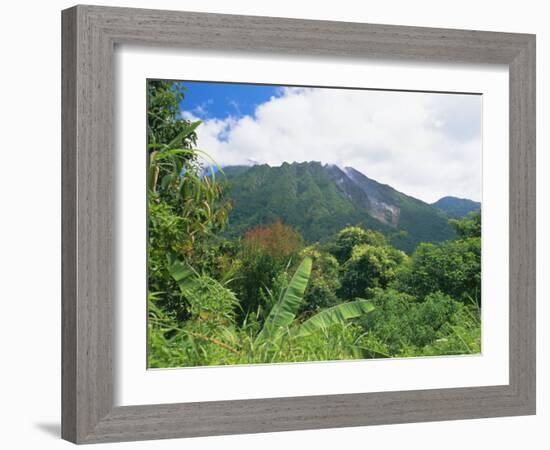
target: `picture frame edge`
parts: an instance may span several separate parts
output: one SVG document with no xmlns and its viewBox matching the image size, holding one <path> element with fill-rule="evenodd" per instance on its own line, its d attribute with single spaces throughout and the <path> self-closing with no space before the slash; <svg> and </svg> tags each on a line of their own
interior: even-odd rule
<svg viewBox="0 0 550 450">
<path fill-rule="evenodd" d="M 62 11 L 62 438 L 77 443 L 88 443 L 336 427 L 534 414 L 536 410 L 535 275 L 535 102 L 535 35 L 521 34 L 289 19 L 79 5 Z M 229 20 L 237 30 L 228 31 L 242 52 L 243 37 L 238 35 L 238 27 L 252 20 L 258 24 L 292 23 L 292 30 L 278 40 L 270 35 L 273 51 L 293 54 L 300 49 L 289 48 L 294 34 L 303 52 L 304 37 L 298 30 L 303 26 L 308 37 L 318 44 L 317 53 L 332 56 L 346 44 L 345 38 L 326 53 L 319 25 L 337 30 L 340 35 L 347 29 L 368 40 L 370 26 L 385 34 L 381 42 L 368 48 L 349 52 L 353 58 L 372 50 L 378 58 L 386 49 L 392 57 L 401 58 L 412 51 L 413 59 L 428 60 L 426 49 L 405 47 L 399 33 L 414 32 L 418 40 L 424 31 L 430 38 L 435 31 L 452 36 L 440 47 L 451 46 L 457 61 L 479 62 L 478 48 L 460 48 L 460 40 L 470 33 L 472 39 L 490 49 L 498 48 L 498 40 L 503 39 L 503 49 L 494 51 L 490 64 L 508 64 L 510 74 L 510 385 L 501 386 L 304 397 L 181 404 L 113 407 L 112 336 L 113 276 L 115 265 L 112 252 L 113 208 L 117 203 L 112 184 L 113 139 L 111 126 L 113 115 L 112 56 L 115 44 L 134 42 L 137 34 L 147 32 L 136 41 L 180 45 L 186 39 L 158 29 L 163 16 L 173 24 L 194 17 L 211 24 L 201 32 L 208 36 L 220 21 Z M 377 413 L 386 402 L 391 405 L 378 423 L 369 413 L 373 407 Z M 155 24 L 144 28 L 142 20 L 149 14 L 155 14 Z M 241 407 L 240 423 L 226 408 Z M 208 41 L 209 48 L 215 48 L 221 41 L 219 37 Z M 319 413 L 320 406 L 333 414 L 326 417 Z M 259 50 L 266 51 L 260 37 L 256 37 Z M 197 417 L 208 425 L 200 429 Z M 257 42 L 246 35 L 250 47 Z M 256 411 L 251 418 L 244 413 L 248 410 Z M 231 39 L 224 39 L 225 45 L 231 45 Z M 168 411 L 175 419 L 162 415 Z M 439 401 L 439 409 L 432 406 Z"/>
</svg>

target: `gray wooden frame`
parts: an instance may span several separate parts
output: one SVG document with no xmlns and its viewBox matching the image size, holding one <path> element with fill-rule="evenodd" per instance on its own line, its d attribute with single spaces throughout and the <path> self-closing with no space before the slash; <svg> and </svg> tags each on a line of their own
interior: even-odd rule
<svg viewBox="0 0 550 450">
<path fill-rule="evenodd" d="M 87 6 L 76 6 L 62 12 L 62 234 L 62 438 L 78 443 L 85 443 L 246 433 L 535 414 L 535 39 L 534 35 L 320 21 Z M 272 54 L 362 58 L 371 57 L 431 61 L 504 64 L 509 67 L 510 97 L 510 191 L 510 335 L 510 384 L 498 386 L 227 401 L 114 407 L 112 358 L 114 282 L 113 239 L 114 194 L 113 189 L 113 59 L 114 45 L 120 43 L 144 44 L 195 49 L 209 49 Z"/>
</svg>

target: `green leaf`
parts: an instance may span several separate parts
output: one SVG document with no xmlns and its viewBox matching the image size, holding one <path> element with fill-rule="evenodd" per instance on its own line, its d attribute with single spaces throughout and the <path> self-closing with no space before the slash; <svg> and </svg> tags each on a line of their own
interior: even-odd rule
<svg viewBox="0 0 550 450">
<path fill-rule="evenodd" d="M 194 149 L 178 148 L 174 148 L 172 149 L 162 150 L 158 152 L 154 155 L 152 155 L 151 160 L 153 162 L 157 162 L 163 160 L 168 159 L 172 160 L 174 156 L 181 155 L 194 155 L 195 153 Z"/>
<path fill-rule="evenodd" d="M 170 274 L 173 278 L 178 284 L 181 291 L 185 293 L 185 292 L 195 284 L 193 282 L 197 274 L 190 266 L 178 260 L 176 260 L 169 264 L 168 270 Z"/>
<path fill-rule="evenodd" d="M 331 325 L 344 323 L 350 319 L 356 318 L 369 313 L 375 309 L 372 303 L 363 299 L 340 304 L 322 311 L 300 324 L 292 334 L 295 337 L 303 337 L 321 329 L 326 329 Z"/>
<path fill-rule="evenodd" d="M 182 140 L 183 140 L 190 136 L 195 130 L 203 121 L 199 120 L 192 123 L 181 122 L 183 129 L 168 145 L 168 148 L 172 149 L 176 146 L 181 144 Z"/>
<path fill-rule="evenodd" d="M 161 185 L 162 189 L 166 189 L 166 188 L 170 183 L 172 180 L 172 174 L 168 174 L 164 176 L 161 181 Z"/>
<path fill-rule="evenodd" d="M 311 274 L 312 262 L 311 258 L 307 257 L 301 263 L 279 301 L 275 305 L 270 312 L 261 331 L 256 338 L 256 343 L 260 343 L 268 339 L 273 339 L 278 337 L 290 326 L 294 319 L 302 300 Z"/>
</svg>

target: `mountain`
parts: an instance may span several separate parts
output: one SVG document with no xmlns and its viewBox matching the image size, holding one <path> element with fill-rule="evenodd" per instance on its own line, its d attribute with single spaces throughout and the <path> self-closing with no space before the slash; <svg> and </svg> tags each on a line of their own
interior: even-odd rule
<svg viewBox="0 0 550 450">
<path fill-rule="evenodd" d="M 380 221 L 394 228 L 394 230 L 404 231 L 407 233 L 392 233 L 389 238 L 395 246 L 409 252 L 413 250 L 419 242 L 438 242 L 455 237 L 454 229 L 449 225 L 447 215 L 428 204 L 420 200 L 402 193 L 388 185 L 377 182 L 352 167 L 347 167 L 342 170 L 334 166 L 329 166 L 328 170 L 337 171 L 339 178 L 343 171 L 351 181 L 367 195 L 370 201 L 369 213 Z"/>
<path fill-rule="evenodd" d="M 443 211 L 450 217 L 455 218 L 459 218 L 463 217 L 472 211 L 480 209 L 481 205 L 480 203 L 467 199 L 459 198 L 450 196 L 446 196 L 431 204 L 430 205 Z"/>
<path fill-rule="evenodd" d="M 298 229 L 305 239 L 309 242 L 324 240 L 348 224 L 359 224 L 385 232 L 391 231 L 390 227 L 371 216 L 364 207 L 358 207 L 343 193 L 327 170 L 319 163 L 285 163 L 275 168 L 264 164 L 249 167 L 241 166 L 227 167 L 223 169 L 228 181 L 227 196 L 234 202 L 229 219 L 229 234 L 240 235 L 253 226 L 263 223 L 270 223 L 279 218 Z M 362 195 L 358 189 L 357 196 Z"/>
<path fill-rule="evenodd" d="M 323 165 L 318 162 L 284 163 L 276 168 L 265 164 L 252 166 L 232 166 L 223 168 L 227 181 L 227 195 L 234 204 L 229 218 L 228 234 L 232 236 L 242 235 L 246 230 L 259 224 L 270 223 L 279 218 L 299 231 L 307 242 L 325 241 L 344 227 L 350 225 L 358 225 L 380 231 L 386 235 L 395 246 L 411 253 L 419 242 L 437 242 L 455 237 L 454 230 L 448 223 L 448 216 L 442 211 L 424 202 L 404 194 L 387 185 L 381 184 L 350 167 L 340 168 L 334 165 Z"/>
</svg>

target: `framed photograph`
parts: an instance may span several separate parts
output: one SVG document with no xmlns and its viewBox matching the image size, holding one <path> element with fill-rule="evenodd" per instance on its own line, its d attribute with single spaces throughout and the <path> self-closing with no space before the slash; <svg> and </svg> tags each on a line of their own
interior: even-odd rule
<svg viewBox="0 0 550 450">
<path fill-rule="evenodd" d="M 91 443 L 535 414 L 535 39 L 534 35 L 87 6 L 76 6 L 62 12 L 63 144 L 62 436 L 72 443 Z"/>
</svg>

